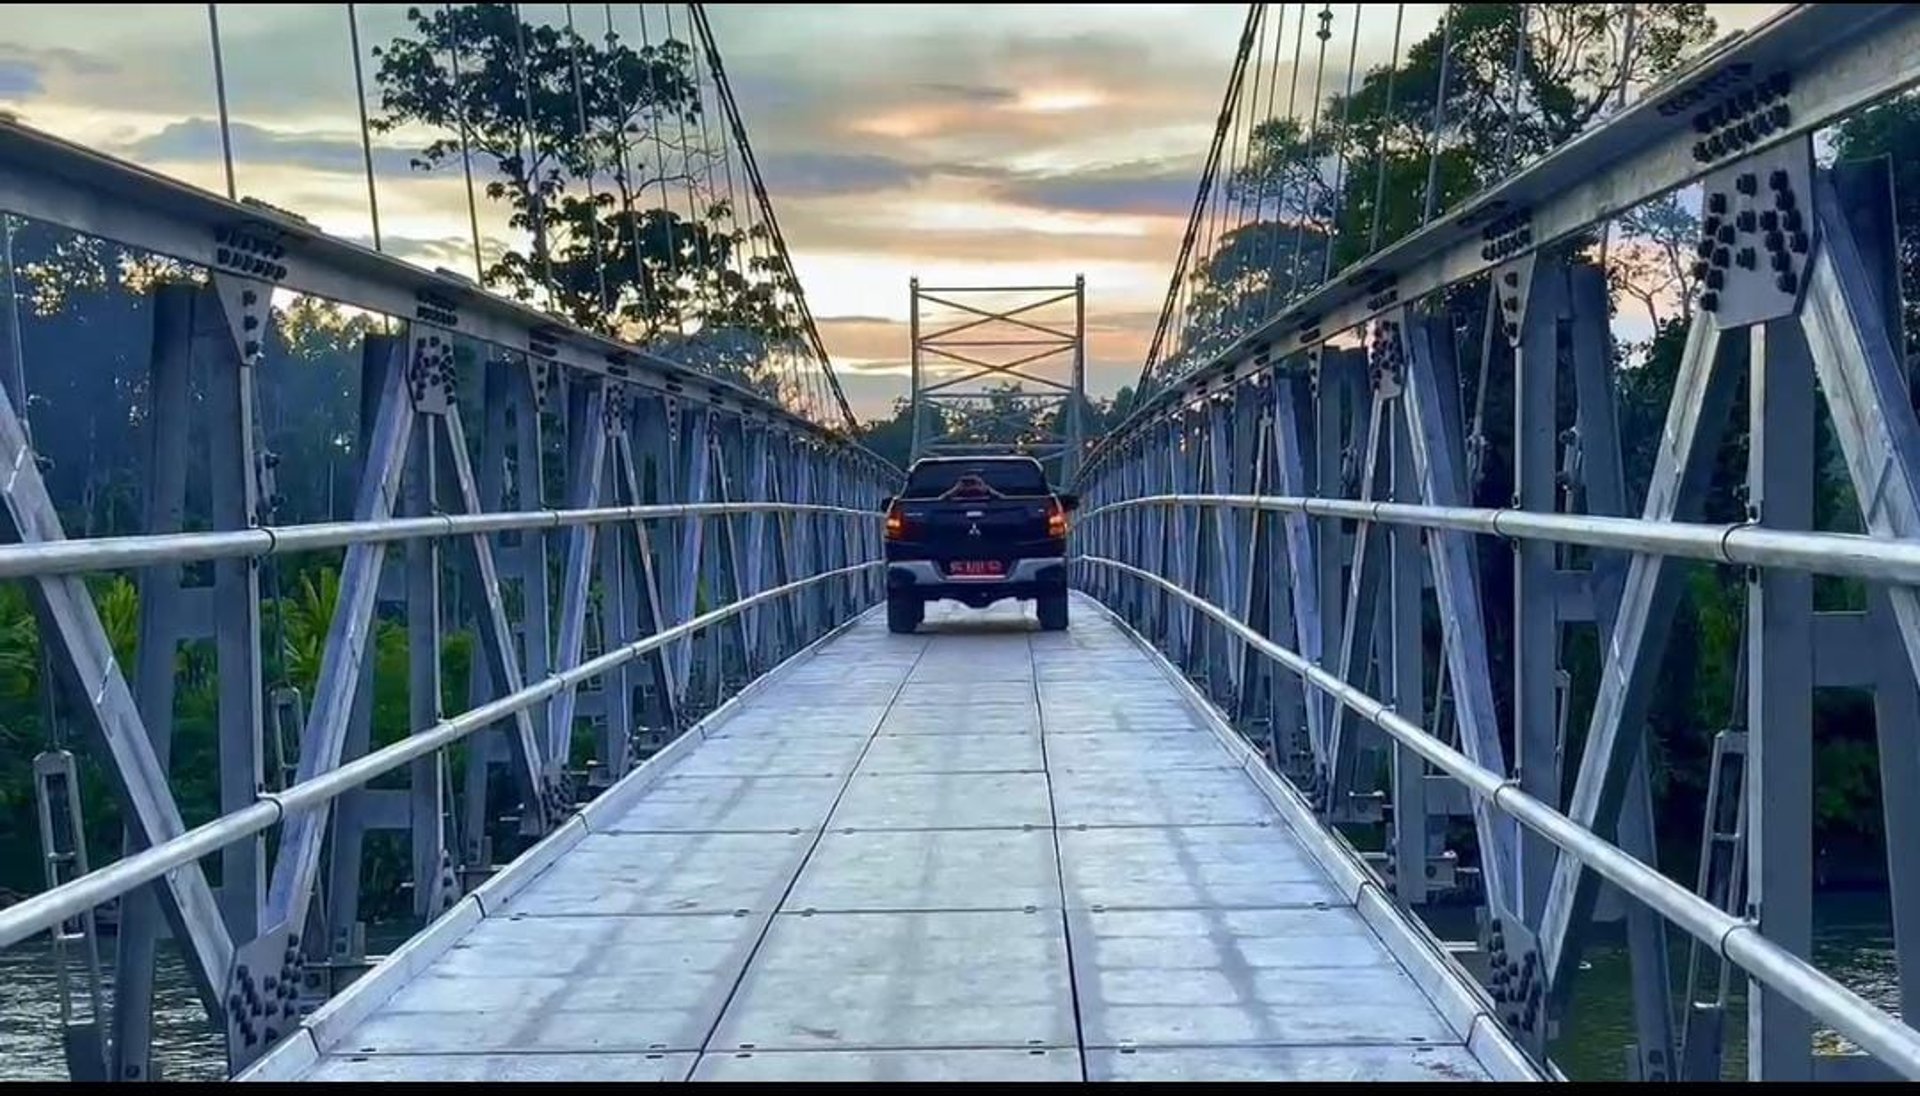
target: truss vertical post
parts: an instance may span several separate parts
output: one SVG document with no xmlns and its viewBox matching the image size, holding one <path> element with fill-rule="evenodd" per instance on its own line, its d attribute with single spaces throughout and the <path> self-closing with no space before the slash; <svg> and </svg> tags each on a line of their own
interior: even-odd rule
<svg viewBox="0 0 1920 1096">
<path fill-rule="evenodd" d="M 522 510 L 544 508 L 546 459 L 542 416 L 556 370 L 546 362 L 530 356 L 520 359 L 508 392 L 514 419 L 514 499 Z M 527 680 L 538 681 L 549 675 L 553 666 L 552 601 L 549 565 L 549 536 L 544 530 L 522 533 L 516 564 L 520 582 L 522 613 L 522 662 Z M 550 732 L 548 707 L 536 705 L 529 713 L 535 738 L 545 748 Z M 542 753 L 542 765 L 552 760 Z"/>
<path fill-rule="evenodd" d="M 1325 628 L 1322 619 L 1322 575 L 1312 519 L 1303 514 L 1288 513 L 1277 519 L 1284 531 L 1287 592 L 1291 618 L 1290 633 L 1302 655 L 1313 665 L 1321 666 Z M 1289 373 L 1277 372 L 1273 375 L 1274 397 L 1272 466 L 1274 491 L 1283 496 L 1303 496 L 1310 492 L 1304 455 L 1309 449 L 1308 420 L 1301 410 L 1302 397 L 1312 398 L 1304 389 L 1309 382 Z M 1292 674 L 1278 674 L 1302 715 L 1310 758 L 1324 749 L 1326 708 L 1319 693 L 1307 691 Z M 1330 524 L 1323 521 L 1319 527 L 1324 531 Z"/>
<path fill-rule="evenodd" d="M 209 457 L 213 527 L 221 529 L 244 529 L 258 524 L 258 489 L 255 445 L 253 371 L 261 356 L 268 319 L 269 286 L 262 283 L 215 274 L 211 292 L 218 304 L 219 328 L 208 332 L 208 395 L 212 407 Z M 252 559 L 229 559 L 214 563 L 215 636 L 220 676 L 218 704 L 219 715 L 221 811 L 226 814 L 252 804 L 263 787 L 262 745 L 263 699 L 258 564 Z M 249 939 L 258 933 L 265 857 L 264 839 L 256 837 L 225 846 L 222 855 L 222 910 L 236 939 Z"/>
<path fill-rule="evenodd" d="M 910 278 L 910 411 L 911 427 L 910 460 L 918 460 L 926 453 L 927 443 L 925 419 L 928 409 L 920 397 L 923 387 L 923 365 L 920 332 L 920 299 L 919 280 L 917 276 Z"/>
<path fill-rule="evenodd" d="M 567 439 L 568 447 L 567 505 L 572 509 L 598 506 L 605 449 L 605 385 L 597 379 L 579 379 L 568 391 Z M 562 582 L 561 623 L 555 661 L 560 668 L 572 668 L 581 662 L 588 606 L 595 531 L 591 525 L 575 525 L 567 531 L 567 550 Z M 548 706 L 548 734 L 545 759 L 552 779 L 559 779 L 569 771 L 576 692 L 572 687 L 560 689 Z"/>
<path fill-rule="evenodd" d="M 472 471 L 474 492 L 467 505 L 478 512 L 504 511 L 510 377 L 507 364 L 494 354 L 485 354 L 482 361 L 482 405 L 480 411 L 480 461 Z M 488 798 L 491 773 L 505 740 L 501 732 L 489 729 L 474 736 L 463 780 L 461 823 L 461 864 L 470 879 L 483 879 L 492 862 Z M 473 662 L 468 697 L 469 706 L 476 706 L 504 691 L 491 650 L 486 647 L 484 626 L 480 629 L 485 656 Z M 476 579 L 476 596 L 483 606 L 503 595 L 497 572 L 490 592 L 484 579 Z M 501 539 L 489 536 L 476 542 L 476 550 L 483 545 L 494 560 L 499 558 Z M 510 625 L 504 639 L 510 651 L 517 645 Z M 450 455 L 449 464 L 457 469 L 457 457 Z M 458 414 L 449 416 L 450 426 L 458 422 Z M 534 768 L 537 774 L 539 766 L 536 746 Z"/>
<path fill-rule="evenodd" d="M 1748 786 L 1747 865 L 1749 915 L 1768 939 L 1805 957 L 1811 956 L 1813 828 L 1812 667 L 1812 576 L 1804 572 L 1771 567 L 1751 572 L 1748 602 Z M 1786 318 L 1752 328 L 1749 453 L 1750 517 L 1769 528 L 1810 529 L 1813 510 L 1813 377 L 1798 325 Z M 1755 1080 L 1812 1080 L 1812 1026 L 1808 1015 L 1775 990 L 1754 984 L 1748 995 L 1749 1077 Z"/>
<path fill-rule="evenodd" d="M 1570 346 L 1577 404 L 1575 426 L 1579 451 L 1579 479 L 1587 513 L 1622 517 L 1626 512 L 1624 478 L 1615 404 L 1606 273 L 1595 265 L 1577 264 L 1569 269 L 1568 303 Z M 1635 1054 L 1641 1080 L 1672 1080 L 1676 1068 L 1667 924 L 1663 917 L 1637 901 L 1625 901 L 1636 1030 Z M 1650 865 L 1658 862 L 1649 762 L 1650 743 L 1643 738 L 1629 777 L 1619 828 L 1619 841 L 1623 850 Z M 1621 553 L 1595 551 L 1589 581 L 1600 651 L 1608 649 L 1627 562 Z"/>
<path fill-rule="evenodd" d="M 1425 726 L 1425 665 L 1423 611 L 1425 576 L 1421 529 L 1400 525 L 1390 531 L 1389 610 L 1391 625 L 1390 659 L 1391 688 L 1383 690 L 1397 715 L 1417 725 Z M 1394 894 L 1403 903 L 1414 907 L 1428 900 L 1429 829 L 1425 762 L 1416 754 L 1396 743 L 1392 748 L 1392 858 Z M 1423 492 L 1412 451 L 1411 425 L 1408 417 L 1396 417 L 1392 432 L 1392 494 L 1396 502 L 1419 503 Z"/>
<path fill-rule="evenodd" d="M 1075 321 L 1072 354 L 1072 372 L 1067 403 L 1065 441 L 1060 480 L 1062 484 L 1072 483 L 1078 475 L 1084 453 L 1084 414 L 1087 404 L 1085 397 L 1085 275 L 1076 275 L 1074 287 Z"/>
<path fill-rule="evenodd" d="M 1558 510 L 1557 472 L 1558 343 L 1566 274 L 1562 264 L 1528 255 L 1495 272 L 1490 303 L 1497 303 L 1514 361 L 1514 506 L 1532 512 L 1548 513 Z M 1513 715 L 1514 769 L 1523 791 L 1556 808 L 1560 800 L 1557 675 L 1559 671 L 1555 565 L 1558 546 L 1540 539 L 1513 543 Z M 1516 850 L 1520 883 L 1514 911 L 1528 926 L 1537 929 L 1557 849 L 1542 836 L 1523 830 Z"/>
<path fill-rule="evenodd" d="M 151 535 L 178 532 L 184 527 L 187 452 L 190 433 L 188 406 L 193 324 L 198 288 L 180 283 L 157 286 L 152 298 L 153 330 L 149 380 L 150 416 L 144 530 Z M 163 884 L 155 883 L 132 890 L 121 899 L 113 987 L 114 1021 L 111 1078 L 125 1081 L 150 1081 L 155 946 L 160 926 L 156 892 Z M 181 594 L 179 565 L 158 565 L 139 574 L 140 617 L 135 682 L 136 703 L 160 771 L 168 771 L 172 739 Z M 122 848 L 129 855 L 145 846 L 139 826 L 127 825 Z"/>
</svg>

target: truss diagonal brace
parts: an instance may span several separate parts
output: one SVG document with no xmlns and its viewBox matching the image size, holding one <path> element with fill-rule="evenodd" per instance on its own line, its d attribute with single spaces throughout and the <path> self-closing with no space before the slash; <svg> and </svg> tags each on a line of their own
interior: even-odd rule
<svg viewBox="0 0 1920 1096">
<path fill-rule="evenodd" d="M 1566 812 L 1575 822 L 1607 836 L 1614 827 L 1643 732 L 1652 687 L 1657 677 L 1679 589 L 1679 561 L 1651 554 L 1635 554 L 1630 561 L 1614 626 L 1603 655 L 1603 668 L 1574 787 Z M 1641 516 L 1650 522 L 1682 519 L 1697 511 L 1731 404 L 1734 371 L 1717 367 L 1722 338 L 1714 322 L 1703 316 L 1690 329 Z M 1539 943 L 1550 985 L 1563 992 L 1579 951 L 1578 932 L 1591 913 L 1599 880 L 1572 856 L 1559 855 L 1542 915 Z"/>
<path fill-rule="evenodd" d="M 1462 750 L 1476 763 L 1498 772 L 1508 772 L 1499 734 L 1472 541 L 1463 533 L 1427 530 L 1426 540 L 1443 634 L 1444 652 L 1453 683 Z M 1445 326 L 1406 309 L 1401 343 L 1405 350 L 1405 410 L 1414 469 L 1427 505 L 1465 506 L 1466 488 L 1459 424 L 1449 421 L 1444 387 L 1454 376 L 1451 335 Z M 1504 912 L 1516 909 L 1518 824 L 1476 798 L 1473 809 L 1482 853 L 1484 886 L 1491 906 Z"/>
<path fill-rule="evenodd" d="M 48 644 L 55 665 L 105 746 L 128 820 L 149 847 L 184 834 L 184 823 L 133 696 L 115 658 L 100 617 L 82 575 L 37 577 L 31 584 L 44 643 Z M 235 949 L 211 889 L 197 864 L 187 864 L 167 874 L 160 897 L 173 931 L 187 953 L 189 970 L 212 1015 L 222 1013 L 221 993 Z M 0 492 L 15 531 L 21 543 L 44 543 L 66 539 L 10 393 L 0 386 L 0 458 L 7 466 Z"/>
<path fill-rule="evenodd" d="M 386 544 L 374 542 L 351 545 L 347 550 L 334 613 L 329 626 L 312 709 L 302 735 L 297 780 L 308 781 L 339 766 L 362 667 L 372 638 L 371 624 Z M 407 371 L 408 341 L 402 337 L 368 335 L 366 353 L 385 355 L 386 361 L 374 425 L 354 511 L 355 521 L 383 520 L 392 516 L 415 422 L 415 410 L 409 393 Z M 287 817 L 269 891 L 262 933 L 278 925 L 299 932 L 310 901 L 331 806 L 325 803 Z"/>
<path fill-rule="evenodd" d="M 501 578 L 489 536 L 482 534 L 470 538 L 471 561 L 486 614 L 485 626 L 479 630 L 482 650 L 492 680 L 500 683 L 502 696 L 519 691 L 525 684 L 515 648 L 515 640 L 502 596 Z M 544 800 L 545 785 L 541 773 L 541 755 L 530 714 L 523 708 L 513 715 L 513 728 L 507 736 L 514 780 L 524 809 L 535 814 L 542 831 L 548 828 Z M 485 512 L 468 452 L 464 427 L 457 407 L 450 407 L 443 420 L 445 428 L 445 451 L 464 506 L 469 514 Z"/>
</svg>

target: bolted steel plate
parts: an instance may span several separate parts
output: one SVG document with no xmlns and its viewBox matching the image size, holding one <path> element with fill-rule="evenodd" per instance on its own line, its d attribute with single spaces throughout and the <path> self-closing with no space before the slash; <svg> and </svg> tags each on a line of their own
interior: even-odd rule
<svg viewBox="0 0 1920 1096">
<path fill-rule="evenodd" d="M 859 772 L 850 781 L 828 824 L 831 829 L 873 830 L 1047 827 L 1052 823 L 1047 774 L 1036 772 L 889 774 Z"/>
<path fill-rule="evenodd" d="M 1036 734 L 957 734 L 882 734 L 873 739 L 859 765 L 859 773 L 934 773 L 1040 771 L 1044 768 L 1040 737 Z"/>
<path fill-rule="evenodd" d="M 790 1081 L 803 1082 L 1076 1082 L 1082 1079 L 1079 1051 L 1071 1047 L 1024 1049 L 745 1051 L 707 1054 L 701 1058 L 693 1074 L 693 1081 L 768 1082 Z"/>
<path fill-rule="evenodd" d="M 746 960 L 764 919 L 726 915 L 692 915 L 669 917 L 513 917 L 485 919 L 331 1049 L 335 1055 L 411 1053 L 504 1054 L 547 1052 L 649 1052 L 699 1049 Z"/>
<path fill-rule="evenodd" d="M 816 829 L 825 819 L 845 779 L 835 776 L 724 777 L 667 775 L 651 788 L 631 808 L 604 828 L 611 832 L 691 831 L 778 831 Z"/>
<path fill-rule="evenodd" d="M 1085 1056 L 1088 1081 L 1194 1081 L 1198 1082 L 1319 1081 L 1339 1082 L 1486 1081 L 1492 1079 L 1464 1047 L 1455 1045 L 1337 1046 L 1157 1048 L 1089 1050 Z"/>
<path fill-rule="evenodd" d="M 1236 762 L 1210 733 L 1195 729 L 1157 732 L 1120 732 L 1081 734 L 1050 731 L 1045 738 L 1049 768 L 1055 770 L 1124 770 L 1137 771 L 1184 768 L 1234 768 Z"/>
<path fill-rule="evenodd" d="M 812 840 L 812 833 L 591 833 L 504 905 L 503 913 L 533 916 L 642 915 L 681 913 L 730 913 L 742 909 L 768 914 L 775 908 Z"/>
<path fill-rule="evenodd" d="M 1033 735 L 1041 730 L 1040 716 L 1031 701 L 1021 703 L 983 702 L 972 704 L 945 706 L 924 706 L 894 707 L 880 723 L 880 735 L 996 734 Z"/>
<path fill-rule="evenodd" d="M 1060 890 L 1051 830 L 997 830 L 830 831 L 823 835 L 784 905 L 785 910 L 856 911 L 1058 908 Z"/>
<path fill-rule="evenodd" d="M 1075 977 L 1086 1047 L 1326 1044 L 1459 1044 L 1463 1037 L 1446 1026 L 1435 1007 L 1354 909 L 1068 911 Z"/>
<path fill-rule="evenodd" d="M 636 1081 L 687 1081 L 698 1057 L 692 1053 L 646 1053 L 499 1055 L 459 1054 L 407 1055 L 337 1055 L 324 1058 L 304 1080 L 325 1082 L 450 1081 L 547 1082 L 566 1081 L 605 1082 Z"/>
<path fill-rule="evenodd" d="M 1283 825 L 1268 826 L 1211 826 L 1060 830 L 1058 840 L 1067 901 L 1073 907 L 1117 909 L 1253 908 L 1345 903 L 1341 893 Z"/>
<path fill-rule="evenodd" d="M 1076 1045 L 1076 1031 L 1062 922 L 1058 911 L 778 914 L 708 1046 L 709 1053 L 740 1050 L 953 1047 L 1045 1048 Z"/>
<path fill-rule="evenodd" d="M 1050 774 L 1058 823 L 1061 827 L 1160 826 L 1278 823 L 1280 814 L 1245 774 L 1236 769 L 1106 770 L 1057 770 Z"/>
</svg>

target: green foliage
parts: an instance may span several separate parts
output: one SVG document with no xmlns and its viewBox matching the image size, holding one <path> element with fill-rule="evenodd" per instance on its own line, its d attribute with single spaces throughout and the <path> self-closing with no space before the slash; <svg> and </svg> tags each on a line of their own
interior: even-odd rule
<svg viewBox="0 0 1920 1096">
<path fill-rule="evenodd" d="M 1623 89 L 1643 88 L 1669 75 L 1711 38 L 1716 26 L 1701 4 L 1641 5 L 1634 10 L 1634 49 L 1626 51 L 1626 5 L 1593 3 L 1548 5 L 1452 4 L 1445 25 L 1406 47 L 1398 64 L 1367 71 L 1350 93 L 1331 94 L 1315 118 L 1311 103 L 1300 104 L 1299 117 L 1266 118 L 1251 127 L 1244 161 L 1224 180 L 1227 220 L 1235 225 L 1188 269 L 1187 336 L 1167 359 L 1173 374 L 1200 363 L 1291 300 L 1499 180 L 1518 165 L 1574 137 L 1616 103 Z M 1525 48 L 1516 89 L 1514 60 L 1524 25 Z"/>
<path fill-rule="evenodd" d="M 671 38 L 635 49 L 611 35 L 598 43 L 569 29 L 521 20 L 514 4 L 486 3 L 408 9 L 412 33 L 375 50 L 382 114 L 371 123 L 381 133 L 424 124 L 437 134 L 412 161 L 421 171 L 452 167 L 463 159 L 462 133 L 488 200 L 507 204 L 510 226 L 528 235 L 526 249 L 510 247 L 483 273 L 486 284 L 552 307 L 582 327 L 660 344 L 659 351 L 785 397 L 774 355 L 797 344 L 805 333 L 794 307 L 796 288 L 784 265 L 752 244 L 771 238 L 764 223 L 742 226 L 733 205 L 731 165 L 704 130 L 726 122 L 706 112 L 698 59 L 689 43 Z"/>
<path fill-rule="evenodd" d="M 980 408 L 948 406 L 926 412 L 929 420 L 923 425 L 928 437 L 955 440 L 1008 439 L 1009 445 L 1062 430 L 1054 421 L 1061 405 L 1034 398 L 1019 381 L 1006 381 L 991 389 Z M 865 422 L 857 441 L 904 470 L 911 461 L 913 436 L 911 400 L 903 397 L 894 400 L 892 417 Z M 1113 397 L 1085 401 L 1081 409 L 1082 437 L 1089 444 L 1122 421 L 1133 406 L 1134 389 L 1124 386 Z"/>
</svg>

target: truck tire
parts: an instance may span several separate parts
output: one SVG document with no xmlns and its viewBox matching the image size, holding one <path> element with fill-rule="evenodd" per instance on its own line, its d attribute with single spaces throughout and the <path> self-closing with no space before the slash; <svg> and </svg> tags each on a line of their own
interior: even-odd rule
<svg viewBox="0 0 1920 1096">
<path fill-rule="evenodd" d="M 890 632 L 896 634 L 913 634 L 924 619 L 924 605 L 919 599 L 909 596 L 889 595 L 887 605 L 888 628 Z"/>
<path fill-rule="evenodd" d="M 1054 595 L 1043 595 L 1037 599 L 1037 614 L 1042 629 L 1046 631 L 1063 631 L 1069 628 L 1069 600 L 1067 594 L 1062 593 Z"/>
</svg>

